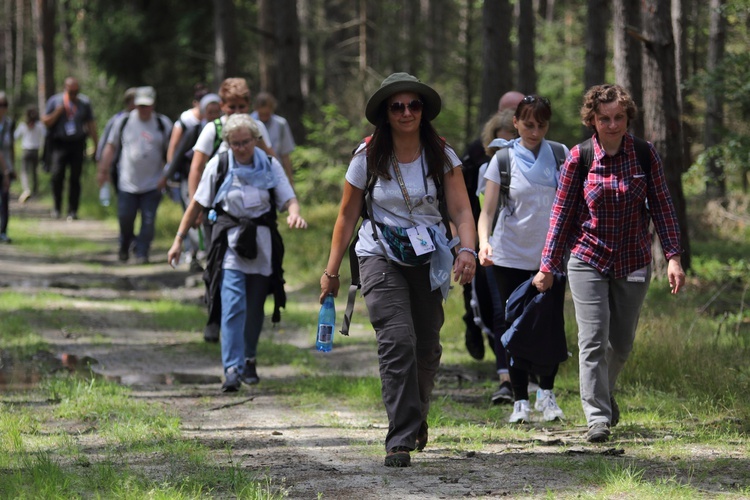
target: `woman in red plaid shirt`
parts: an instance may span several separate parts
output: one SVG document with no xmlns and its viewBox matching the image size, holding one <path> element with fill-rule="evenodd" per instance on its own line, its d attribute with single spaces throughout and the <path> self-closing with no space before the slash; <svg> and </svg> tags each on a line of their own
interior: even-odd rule
<svg viewBox="0 0 750 500">
<path fill-rule="evenodd" d="M 619 409 L 613 396 L 616 381 L 632 349 L 640 312 L 651 278 L 651 236 L 648 230 L 649 220 L 653 221 L 668 263 L 668 278 L 672 293 L 677 293 L 685 283 L 685 275 L 680 262 L 680 231 L 659 156 L 651 143 L 643 144 L 649 149 L 650 165 L 640 165 L 636 151 L 636 139 L 626 131 L 638 110 L 630 95 L 619 85 L 601 85 L 590 88 L 585 94 L 580 114 L 584 124 L 594 130 L 588 172 L 581 158 L 581 145 L 573 147 L 563 167 L 539 271 L 533 282 L 540 292 L 552 286 L 552 271 L 564 272 L 564 254 L 569 248 L 568 279 L 575 307 L 578 328 L 580 386 L 581 399 L 588 426 L 587 441 L 604 442 L 609 439 L 610 429 L 619 422 Z"/>
</svg>

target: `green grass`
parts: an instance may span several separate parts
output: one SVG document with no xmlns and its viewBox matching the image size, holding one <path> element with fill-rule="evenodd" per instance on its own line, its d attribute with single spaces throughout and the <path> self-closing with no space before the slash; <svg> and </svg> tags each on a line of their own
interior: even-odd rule
<svg viewBox="0 0 750 500">
<path fill-rule="evenodd" d="M 740 465 L 750 456 L 750 297 L 749 236 L 745 229 L 699 230 L 693 239 L 694 265 L 685 291 L 672 297 L 664 281 L 653 282 L 644 306 L 635 347 L 618 383 L 617 400 L 626 419 L 616 430 L 612 447 L 627 447 L 627 457 L 538 455 L 534 465 L 568 472 L 580 487 L 571 491 L 523 492 L 531 496 L 666 498 L 702 497 L 703 492 L 676 477 L 705 481 L 721 475 L 723 468 L 730 468 L 736 481 L 731 493 L 750 496 L 750 473 L 727 458 L 741 456 Z M 7 395 L 0 404 L 0 498 L 78 498 L 82 497 L 153 498 L 199 498 L 206 497 L 281 498 L 282 486 L 270 482 L 264 472 L 240 468 L 232 450 L 212 450 L 182 436 L 179 419 L 162 408 L 132 397 L 129 390 L 102 380 L 56 375 L 25 395 Z M 338 413 L 348 411 L 383 418 L 379 378 L 324 372 L 324 360 L 314 351 L 280 342 L 288 328 L 308 329 L 311 347 L 317 316 L 318 280 L 326 263 L 336 205 L 324 204 L 302 209 L 311 226 L 306 231 L 291 231 L 280 223 L 286 246 L 285 268 L 290 301 L 275 329 L 267 319 L 259 348 L 266 366 L 292 365 L 302 374 L 292 382 L 264 380 L 263 390 L 283 396 L 284 404 L 312 410 L 329 425 L 343 428 L 354 425 Z M 39 333 L 46 328 L 87 336 L 95 343 L 109 342 L 101 330 L 124 327 L 197 333 L 206 315 L 201 303 L 168 299 L 149 301 L 71 297 L 58 293 L 28 293 L 0 290 L 0 347 L 3 357 L 30 362 L 36 353 L 49 349 Z M 458 454 L 482 451 L 486 446 L 511 443 L 534 451 L 533 435 L 556 425 L 536 424 L 531 428 L 507 426 L 508 408 L 489 405 L 489 396 L 496 388 L 493 357 L 488 350 L 484 361 L 471 360 L 464 347 L 463 302 L 459 287 L 455 287 L 445 305 L 446 322 L 442 331 L 443 372 L 437 384 L 429 418 L 432 441 Z M 38 221 L 13 219 L 14 245 L 31 254 L 66 260 L 116 249 L 85 243 L 57 234 L 38 236 Z M 566 324 L 568 347 L 573 356 L 561 366 L 556 382 L 558 401 L 567 416 L 565 429 L 586 424 L 579 402 L 576 329 L 572 305 L 568 296 Z M 154 255 L 167 250 L 181 215 L 178 205 L 165 200 L 160 209 Z M 337 345 L 371 345 L 373 359 L 377 356 L 374 337 L 336 338 Z M 111 214 L 89 200 L 80 213 L 114 222 Z M 87 450 L 76 433 L 100 440 L 96 454 Z M 704 446 L 726 457 L 696 458 L 693 451 Z M 358 296 L 354 322 L 367 323 L 362 298 Z M 162 472 L 156 477 L 144 472 L 143 458 L 150 464 L 160 464 Z M 381 454 L 382 442 L 363 443 L 373 455 Z M 184 347 L 201 351 L 216 348 L 197 341 Z M 336 300 L 339 314 L 343 312 L 345 293 Z M 472 380 L 458 380 L 454 372 L 469 374 Z M 348 263 L 340 269 L 347 279 Z"/>
<path fill-rule="evenodd" d="M 67 376 L 47 380 L 36 396 L 46 396 L 47 404 L 39 406 L 33 411 L 23 405 L 0 404 L 0 498 L 74 498 L 89 497 L 93 491 L 107 498 L 184 498 L 225 497 L 264 499 L 281 498 L 283 491 L 262 473 L 250 471 L 235 464 L 230 449 L 219 463 L 206 447 L 196 441 L 182 438 L 179 419 L 158 406 L 129 397 L 129 390 L 106 381 Z M 66 431 L 64 426 L 54 425 L 52 434 L 43 431 L 56 422 L 82 423 L 87 426 L 86 434 L 96 434 L 104 443 L 99 452 L 93 455 L 84 451 Z M 156 476 L 150 477 L 141 466 L 144 456 L 166 467 Z"/>
</svg>

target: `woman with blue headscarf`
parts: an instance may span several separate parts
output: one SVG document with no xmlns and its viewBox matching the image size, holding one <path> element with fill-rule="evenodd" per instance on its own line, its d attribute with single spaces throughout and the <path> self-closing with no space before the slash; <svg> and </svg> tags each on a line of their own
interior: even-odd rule
<svg viewBox="0 0 750 500">
<path fill-rule="evenodd" d="M 243 382 L 249 385 L 259 383 L 256 367 L 257 346 L 263 323 L 265 298 L 272 292 L 275 298 L 274 322 L 278 321 L 278 310 L 285 302 L 281 264 L 283 249 L 276 225 L 276 211 L 288 210 L 287 223 L 290 228 L 306 228 L 308 223 L 301 217 L 299 203 L 281 164 L 256 146 L 260 133 L 254 120 L 247 114 L 236 114 L 229 117 L 221 132 L 230 149 L 209 161 L 192 201 L 186 210 L 168 254 L 169 263 L 178 262 L 186 234 L 203 210 L 208 210 L 208 219 L 214 221 L 205 276 L 208 286 L 209 308 L 221 307 L 221 344 L 225 381 L 222 387 L 222 392 L 236 392 Z"/>
<path fill-rule="evenodd" d="M 557 156 L 564 158 L 568 151 L 565 146 L 545 140 L 551 116 L 551 107 L 548 99 L 535 95 L 527 95 L 519 104 L 512 119 L 520 137 L 511 141 L 498 140 L 508 149 L 510 166 L 509 182 L 501 179 L 501 172 L 497 154 L 492 158 L 485 174 L 486 183 L 484 203 L 478 220 L 479 258 L 481 266 L 492 266 L 499 301 L 494 304 L 495 315 L 493 328 L 496 344 L 502 342 L 501 338 L 510 325 L 505 317 L 505 305 L 512 292 L 520 285 L 534 276 L 539 268 L 559 176 Z M 530 410 L 528 388 L 530 364 L 513 357 L 511 352 L 508 367 L 514 400 L 514 409 L 510 419 L 511 423 L 530 422 Z M 542 412 L 544 420 L 551 421 L 562 418 L 564 414 L 557 404 L 553 390 L 557 364 L 547 373 L 540 373 L 535 409 Z M 509 190 L 493 227 L 501 196 L 501 185 L 509 186 Z M 496 352 L 504 352 L 502 345 L 496 346 Z M 562 150 L 564 154 L 555 154 L 553 148 Z"/>
</svg>

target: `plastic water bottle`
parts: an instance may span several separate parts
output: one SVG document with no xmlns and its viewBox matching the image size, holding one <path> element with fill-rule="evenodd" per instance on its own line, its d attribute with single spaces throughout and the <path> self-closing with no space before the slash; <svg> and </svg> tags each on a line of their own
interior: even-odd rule
<svg viewBox="0 0 750 500">
<path fill-rule="evenodd" d="M 99 195 L 99 199 L 101 206 L 105 207 L 109 207 L 111 202 L 110 193 L 110 182 L 105 182 L 100 189 Z"/>
<path fill-rule="evenodd" d="M 325 352 L 331 352 L 333 345 L 333 338 L 335 326 L 335 313 L 334 298 L 332 294 L 328 294 L 325 298 L 320 310 L 319 317 L 316 340 L 316 347 L 318 351 Z"/>
</svg>

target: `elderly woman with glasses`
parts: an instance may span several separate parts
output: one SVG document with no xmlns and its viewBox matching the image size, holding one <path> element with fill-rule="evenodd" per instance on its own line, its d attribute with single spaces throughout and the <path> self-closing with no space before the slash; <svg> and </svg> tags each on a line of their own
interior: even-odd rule
<svg viewBox="0 0 750 500">
<path fill-rule="evenodd" d="M 652 221 L 659 237 L 665 258 L 669 261 L 667 273 L 672 293 L 677 293 L 686 282 L 681 263 L 680 230 L 667 186 L 661 161 L 653 145 L 628 133 L 628 127 L 638 111 L 633 100 L 622 86 L 606 84 L 592 87 L 585 94 L 580 114 L 583 123 L 594 131 L 592 138 L 574 147 L 561 172 L 560 186 L 553 205 L 539 272 L 533 282 L 542 293 L 553 286 L 552 272 L 562 272 L 564 255 L 571 252 L 567 268 L 578 328 L 580 395 L 588 427 L 586 438 L 589 442 L 607 442 L 611 427 L 619 423 L 619 409 L 613 394 L 617 379 L 632 349 L 641 308 L 647 293 L 651 276 L 651 235 L 648 224 Z"/>
<path fill-rule="evenodd" d="M 284 250 L 276 224 L 276 211 L 289 211 L 286 221 L 290 228 L 306 228 L 308 223 L 301 217 L 299 203 L 280 163 L 256 146 L 260 133 L 256 122 L 247 114 L 235 114 L 228 118 L 222 132 L 229 149 L 210 160 L 203 174 L 195 194 L 185 212 L 168 255 L 168 262 L 173 265 L 179 261 L 183 240 L 203 210 L 208 210 L 208 220 L 214 220 L 205 275 L 209 310 L 218 307 L 221 311 L 221 346 L 225 380 L 222 386 L 222 392 L 236 392 L 242 383 L 257 384 L 256 353 L 264 317 L 264 304 L 267 295 L 272 293 L 275 299 L 274 322 L 279 320 L 279 308 L 286 306 L 281 264 Z"/>
<path fill-rule="evenodd" d="M 395 73 L 386 78 L 367 103 L 365 116 L 376 127 L 373 134 L 353 157 L 347 171 L 339 214 L 335 223 L 328 263 L 321 279 L 321 304 L 328 294 L 337 295 L 339 290 L 339 267 L 365 203 L 370 214 L 359 230 L 356 252 L 364 297 L 376 336 L 383 398 L 390 426 L 385 441 L 385 466 L 404 467 L 410 465 L 410 451 L 423 449 L 427 442 L 430 398 L 441 356 L 440 331 L 444 318 L 442 303 L 448 293 L 451 269 L 461 286 L 471 281 L 476 269 L 474 221 L 461 171 L 461 163 L 454 151 L 437 133 L 430 122 L 440 113 L 441 100 L 436 91 L 408 73 Z M 456 228 L 456 239 L 449 240 L 440 207 L 445 208 Z"/>
<path fill-rule="evenodd" d="M 545 139 L 552 113 L 549 100 L 536 95 L 528 95 L 518 104 L 513 117 L 513 125 L 520 136 L 510 141 L 498 140 L 490 144 L 508 148 L 509 178 L 503 182 L 498 154 L 492 157 L 485 174 L 486 183 L 484 204 L 478 220 L 479 259 L 482 266 L 491 266 L 496 287 L 496 302 L 493 308 L 495 315 L 493 325 L 498 361 L 509 374 L 515 406 L 510 417 L 510 423 L 529 422 L 531 410 L 528 391 L 529 370 L 539 375 L 539 389 L 536 396 L 535 408 L 541 412 L 544 420 L 551 421 L 562 418 L 564 414 L 557 404 L 553 388 L 559 362 L 539 363 L 546 358 L 549 344 L 543 343 L 531 354 L 509 353 L 512 361 L 507 359 L 503 338 L 511 323 L 505 314 L 505 306 L 512 292 L 523 283 L 531 280 L 538 270 L 549 222 L 549 214 L 557 187 L 559 160 L 563 160 L 568 151 L 565 146 Z M 564 342 L 564 330 L 555 328 L 550 333 Z M 510 189 L 501 204 L 501 184 Z M 563 305 L 561 301 L 555 305 L 561 315 Z M 525 330 L 521 335 L 531 335 Z"/>
</svg>

